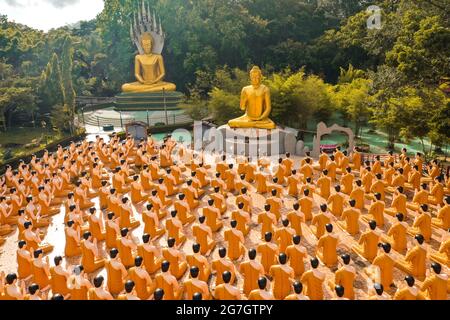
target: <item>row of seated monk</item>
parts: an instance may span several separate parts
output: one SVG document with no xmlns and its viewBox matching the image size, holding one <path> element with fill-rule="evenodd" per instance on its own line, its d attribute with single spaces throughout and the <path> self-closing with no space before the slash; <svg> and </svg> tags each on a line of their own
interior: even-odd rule
<svg viewBox="0 0 450 320">
<path fill-rule="evenodd" d="M 188 187 L 190 187 L 192 192 L 191 195 L 193 194 L 195 199 L 196 198 L 198 198 L 198 191 L 200 191 L 201 187 L 199 187 L 196 183 L 196 188 L 195 186 L 193 190 L 192 187 L 193 181 L 192 179 L 188 181 Z M 235 187 L 236 183 L 235 184 L 236 180 L 234 179 L 226 179 L 225 186 L 227 191 L 232 191 L 236 189 L 237 188 L 228 188 L 228 186 Z M 122 215 L 122 213 L 128 211 L 126 205 L 128 201 L 129 200 L 125 197 L 126 198 L 122 198 L 122 204 L 119 211 L 119 215 Z M 277 215 L 279 209 L 280 208 L 276 209 L 276 205 L 274 206 L 272 207 L 274 208 L 269 207 L 267 207 L 271 205 L 266 205 L 266 212 L 269 212 L 272 214 Z M 322 190 L 325 190 L 328 188 L 323 188 L 321 187 L 322 183 L 321 182 L 320 184 L 318 180 L 317 184 L 320 188 L 320 190 L 319 194 L 324 198 L 326 198 L 326 192 L 322 194 Z M 233 176 L 233 173 L 231 173 L 228 171 L 233 169 L 232 165 L 227 165 L 226 174 L 223 176 Z M 161 187 L 163 190 L 164 191 L 164 187 L 166 187 L 165 189 L 168 189 L 167 186 L 161 186 L 164 185 L 164 180 L 169 181 L 168 179 L 160 179 L 158 182 Z M 283 175 L 280 175 L 280 172 L 284 172 L 282 166 L 280 166 L 276 172 L 279 178 L 284 178 L 283 177 Z M 266 186 L 266 189 L 270 189 L 271 184 L 270 183 L 268 188 L 267 184 L 268 185 L 267 183 L 263 184 L 264 183 L 258 184 L 257 182 L 257 188 Z M 325 178 L 323 181 L 329 180 L 327 178 L 326 180 L 328 174 L 327 170 L 324 170 L 322 174 Z M 323 223 L 321 227 L 316 229 L 316 234 L 318 233 L 317 230 L 319 230 L 319 234 L 324 232 Z M 277 195 L 276 189 L 273 189 L 272 188 L 272 193 L 273 197 L 278 197 L 281 195 Z M 161 199 L 165 201 L 166 201 L 167 193 L 168 192 L 161 192 L 160 194 L 165 196 Z M 192 204 L 194 208 L 199 205 L 198 204 L 196 201 L 196 199 L 193 200 L 195 201 L 191 201 L 191 206 Z M 376 192 L 375 197 L 378 200 L 376 201 L 380 201 L 381 194 Z M 88 203 L 83 202 L 83 207 L 88 207 L 92 204 L 88 202 L 86 202 Z M 273 181 L 275 185 L 283 185 L 276 180 L 275 179 L 279 179 L 277 178 L 275 178 L 274 181 Z M 69 205 L 69 212 L 71 207 L 73 209 L 70 211 L 75 211 L 76 208 L 77 210 L 76 205 L 74 209 L 72 204 L 70 207 Z M 422 204 L 421 211 L 426 211 L 424 204 Z M 242 190 L 246 190 L 246 188 L 241 188 L 242 194 L 244 197 L 246 192 L 243 192 Z M 262 228 L 263 230 L 264 228 L 263 218 L 261 218 L 261 222 L 259 222 L 263 225 Z M 241 176 L 242 184 L 246 180 L 244 175 L 243 179 Z M 95 210 L 90 210 L 91 212 L 91 216 L 95 214 Z M 286 159 L 280 159 L 280 164 L 283 164 L 283 161 L 286 160 Z M 135 183 L 137 180 L 136 176 L 135 175 L 132 180 L 134 180 Z M 79 184 L 75 187 L 79 188 L 81 187 L 81 183 L 76 183 Z M 122 226 L 130 224 L 128 222 L 128 221 L 126 221 Z M 297 173 L 293 172 L 296 170 L 292 170 L 291 172 L 293 176 L 294 175 Z M 220 193 L 220 187 L 219 190 L 213 190 L 217 193 Z M 217 177 L 219 180 L 220 176 L 220 172 L 219 171 Z M 189 220 L 192 220 L 192 218 L 188 218 L 188 222 L 193 222 Z M 304 191 L 309 191 L 309 189 L 305 188 L 304 187 Z M 308 198 L 308 195 L 305 195 L 305 197 L 301 199 L 303 199 Z M 401 193 L 402 193 L 400 188 L 396 189 Z M 152 194 L 152 196 L 157 196 L 158 194 L 158 192 L 156 194 Z M 173 215 L 173 218 L 176 218 L 176 214 L 178 214 L 176 212 L 174 217 Z M 87 198 L 85 197 L 80 197 L 85 200 Z M 125 190 L 121 190 L 122 192 L 127 191 L 126 188 Z M 201 164 L 200 163 L 199 168 L 202 168 Z M 118 173 L 120 169 L 118 171 L 116 168 L 116 173 Z M 179 196 L 183 196 L 185 197 L 186 195 L 184 194 Z M 172 174 L 170 173 L 172 172 L 168 172 L 168 175 Z M 311 183 L 311 181 L 307 181 L 307 183 Z M 183 201 L 185 199 L 180 199 L 180 201 Z M 133 225 L 129 225 L 130 227 L 134 227 Z M 220 206 L 221 210 L 223 207 L 224 206 Z M 288 173 L 288 175 L 288 180 L 290 177 Z M 328 189 L 332 188 L 331 187 L 331 185 L 329 185 L 330 186 Z M 315 219 L 318 221 L 320 221 L 320 219 Z M 71 228 L 75 223 L 72 223 L 72 224 Z M 289 160 L 290 160 L 288 155 L 287 158 Z M 284 171 L 288 172 L 290 171 L 286 170 Z M 195 174 L 194 176 L 191 178 L 195 178 Z M 275 203 L 277 203 L 277 201 L 272 202 Z M 125 207 L 125 210 L 123 210 L 123 207 Z M 111 209 L 112 211 L 112 207 L 107 209 Z M 240 208 L 241 211 L 244 208 Z M 124 184 L 120 185 L 123 187 Z M 114 190 L 115 189 L 111 189 L 110 191 Z M 126 218 L 122 220 L 127 220 L 127 219 Z M 305 179 L 308 180 L 309 177 Z M 103 186 L 103 181 L 101 183 Z M 186 191 L 190 191 L 187 189 L 186 189 Z M 339 192 L 339 190 L 335 190 L 338 192 Z M 40 191 L 44 191 L 42 190 L 37 190 Z M 189 192 L 184 192 L 187 193 L 189 194 Z M 270 212 L 271 211 L 275 211 L 274 212 Z M 373 217 L 374 217 L 373 213 L 372 216 Z M 175 212 L 174 210 L 172 213 Z M 119 219 L 122 218 L 121 216 Z M 322 178 L 318 179 L 320 180 Z M 358 183 L 355 184 L 358 185 Z M 114 192 L 111 193 L 114 194 Z M 211 203 L 210 207 L 212 205 Z M 327 211 L 327 209 L 324 210 Z M 263 217 L 263 215 L 260 216 Z M 29 224 L 28 228 L 30 226 Z M 287 226 L 288 225 L 284 226 L 287 227 Z M 25 229 L 28 230 L 28 229 L 29 228 Z M 82 176 L 83 178 L 83 173 Z M 114 179 L 113 182 L 114 184 Z M 361 186 L 360 184 L 359 187 Z M 89 188 L 88 191 L 90 190 Z M 275 190 L 275 194 L 274 191 L 274 190 Z M 275 200 L 277 199 L 272 199 Z M 188 205 L 189 207 L 189 202 Z M 259 221 L 259 216 L 258 219 Z M 283 223 L 284 225 L 284 220 Z M 89 239 L 84 239 L 87 240 Z"/>
<path fill-rule="evenodd" d="M 119 216 L 119 223 L 115 230 L 109 225 L 102 225 L 101 215 L 97 217 L 95 208 L 90 209 L 90 215 L 86 218 L 76 204 L 67 204 L 66 219 L 72 219 L 74 223 L 74 230 L 84 224 L 84 220 L 89 220 L 89 228 L 97 239 L 101 241 L 105 239 L 103 229 L 112 230 L 112 235 L 117 234 L 118 227 L 136 228 L 140 223 L 133 218 L 133 211 L 127 197 L 123 197 L 120 205 L 116 207 L 112 201 L 116 190 L 111 188 L 106 207 L 114 214 Z M 329 218 L 334 216 L 346 220 L 346 224 L 337 223 L 352 235 L 359 234 L 359 219 L 360 213 L 358 205 L 358 199 L 363 205 L 364 201 L 364 193 L 360 191 L 360 197 L 356 197 L 356 193 L 350 196 L 349 207 L 354 210 L 344 210 L 344 201 L 343 196 L 339 194 L 341 186 L 335 186 L 336 193 L 329 198 L 328 202 L 331 206 L 331 215 L 326 216 L 325 220 L 329 222 Z M 432 227 L 448 228 L 449 200 L 447 196 L 445 205 L 440 209 L 436 218 L 431 218 L 427 204 L 422 204 L 415 215 L 414 225 L 408 231 L 411 235 L 420 231 L 428 242 L 431 238 Z M 404 206 L 395 205 L 396 199 L 403 199 L 403 203 L 407 204 L 402 191 L 402 187 L 398 187 L 394 201 L 393 209 L 386 209 L 380 193 L 376 193 L 368 210 L 368 214 L 361 217 L 365 222 L 372 217 L 377 223 L 378 228 L 385 226 L 385 213 L 404 217 L 398 222 L 403 222 L 406 210 Z M 158 192 L 154 189 L 150 202 L 147 206 L 147 211 L 143 211 L 143 218 L 147 229 L 153 236 L 160 235 L 162 231 L 158 226 L 158 220 L 166 217 L 167 212 L 161 209 L 163 201 L 167 205 L 164 193 L 162 198 L 157 198 Z M 203 209 L 204 215 L 207 219 L 207 225 L 215 232 L 224 225 L 217 221 L 216 209 L 222 214 L 227 210 L 224 198 L 220 193 L 220 188 L 216 187 L 208 203 L 209 208 Z M 185 193 L 179 194 L 175 207 L 182 225 L 192 222 L 195 218 L 189 211 L 199 205 L 193 194 L 197 192 L 189 192 L 187 188 Z M 275 226 L 281 215 L 282 202 L 278 195 L 278 189 L 272 189 L 272 196 L 266 200 L 266 205 L 270 207 L 269 212 L 275 216 L 276 220 L 266 218 L 262 213 L 258 218 L 258 223 L 262 223 L 261 234 L 272 228 L 268 222 L 274 221 Z M 32 239 L 32 232 L 27 228 L 27 224 L 32 225 L 45 226 L 49 224 L 48 220 L 39 219 L 31 217 L 30 222 L 24 215 L 25 210 L 21 209 L 18 213 L 18 217 L 13 217 L 15 221 L 19 223 L 20 236 L 24 236 L 27 240 Z M 304 196 L 294 208 L 297 212 L 300 209 L 304 221 L 312 221 L 313 226 L 322 219 L 319 215 L 312 217 L 312 201 L 309 194 L 309 189 L 304 189 Z M 248 229 L 245 225 L 249 220 L 245 212 L 249 210 L 250 202 L 246 188 L 242 188 L 242 193 L 236 201 L 242 201 L 240 211 L 233 212 L 234 216 L 245 223 L 238 224 L 245 227 L 240 229 L 247 235 Z M 402 252 L 406 249 L 406 241 L 402 240 L 394 245 L 397 251 Z M 320 227 L 316 225 L 316 233 L 318 238 L 324 233 L 323 222 Z M 300 235 L 301 229 L 300 220 L 295 222 L 293 227 Z M 325 216 L 328 208 L 324 203 L 321 208 Z M 68 199 L 72 199 L 74 194 L 69 194 Z M 11 230 L 11 225 L 4 225 L 10 229 L 4 232 Z M 389 230 L 388 235 L 394 233 Z M 6 201 L 3 196 L 2 202 Z M 69 251 L 78 251 L 74 249 Z"/>
<path fill-rule="evenodd" d="M 213 299 L 223 300 L 238 299 L 261 300 L 283 299 L 288 300 L 322 300 L 327 287 L 335 289 L 334 299 L 355 299 L 354 283 L 356 272 L 350 264 L 351 259 L 349 254 L 341 254 L 342 266 L 336 271 L 334 279 L 326 280 L 325 274 L 319 270 L 320 260 L 314 257 L 310 261 L 311 269 L 303 273 L 299 280 L 295 280 L 296 274 L 292 264 L 298 264 L 291 255 L 292 251 L 288 249 L 287 253 L 279 253 L 267 273 L 264 265 L 256 260 L 257 250 L 251 248 L 248 252 L 249 260 L 240 264 L 239 270 L 244 282 L 242 291 L 234 285 L 237 273 L 236 269 L 227 257 L 227 248 L 219 248 L 219 259 L 212 261 L 212 268 L 216 275 L 216 285 L 212 291 L 207 284 L 210 270 L 208 263 L 199 263 L 193 257 L 200 252 L 200 244 L 193 244 L 193 255 L 188 258 L 190 277 L 180 284 L 173 270 L 187 269 L 186 260 L 179 264 L 175 261 L 175 269 L 172 262 L 163 258 L 157 258 L 161 270 L 152 281 L 145 258 L 138 256 L 134 258 L 134 266 L 127 269 L 119 257 L 119 250 L 114 248 L 109 251 L 110 257 L 105 263 L 107 270 L 107 284 L 102 276 L 96 276 L 93 280 L 93 285 L 89 280 L 83 265 L 76 266 L 71 274 L 62 265 L 63 258 L 59 256 L 54 258 L 55 267 L 49 268 L 48 256 L 44 262 L 43 251 L 39 249 L 33 252 L 32 273 L 33 280 L 29 286 L 27 295 L 25 288 L 25 279 L 18 283 L 20 277 L 15 274 L 1 275 L 0 298 L 7 300 L 20 300 L 25 299 L 36 300 L 47 299 L 50 289 L 54 299 L 93 300 L 111 300 L 115 297 L 120 300 L 156 299 Z M 429 298 L 439 300 L 446 300 L 448 290 L 448 280 L 439 263 L 431 263 L 432 272 L 418 288 L 412 275 L 405 276 L 406 285 L 399 285 L 393 299 L 398 300 L 423 300 Z M 392 286 L 392 283 L 382 281 L 373 283 L 367 294 L 366 299 L 388 299 L 389 295 L 384 292 L 384 288 Z M 389 254 L 390 248 L 389 243 L 379 243 L 385 254 Z M 417 234 L 416 239 L 419 247 L 423 242 L 423 236 Z M 168 241 L 169 248 L 173 248 L 176 240 L 171 237 Z M 300 243 L 300 236 L 294 236 L 294 243 Z M 18 243 L 22 250 L 26 245 L 24 240 Z M 150 237 L 147 233 L 143 238 L 148 243 Z M 265 241 L 269 241 L 271 234 L 267 232 Z M 269 289 L 267 278 L 271 280 L 271 289 Z M 302 294 L 304 285 L 306 285 L 305 294 Z M 329 232 L 331 225 L 326 225 Z M 202 255 L 200 260 L 205 260 Z"/>
<path fill-rule="evenodd" d="M 158 196 L 167 190 L 168 196 L 172 196 L 180 190 L 176 186 L 181 183 L 181 168 L 174 166 L 167 170 L 167 176 L 163 177 L 157 172 L 153 174 L 154 166 L 147 170 L 143 169 L 140 176 L 135 176 L 125 181 L 126 174 L 129 170 L 117 167 L 113 176 L 113 186 L 118 194 L 123 194 L 131 191 L 131 199 L 134 204 L 144 200 L 145 196 L 142 191 L 158 187 Z M 23 204 L 33 209 L 38 205 L 41 209 L 41 215 L 46 216 L 58 213 L 56 206 L 60 205 L 61 201 L 53 192 L 58 181 L 51 183 L 49 179 L 43 180 L 43 185 L 27 186 L 23 179 L 17 179 L 17 186 L 10 189 L 11 214 L 16 215 Z M 362 179 L 356 182 L 359 187 L 363 187 L 364 193 L 380 193 L 383 201 L 387 192 L 395 192 L 400 188 L 408 190 L 408 185 L 394 180 L 392 184 L 387 183 L 382 174 L 377 173 L 375 183 L 368 167 L 361 173 Z M 431 192 L 428 192 L 428 184 L 422 182 L 414 197 L 412 203 L 407 206 L 416 211 L 421 204 L 428 204 L 439 205 L 443 203 L 445 189 L 442 183 L 443 178 L 439 174 L 432 182 Z M 300 193 L 298 186 L 301 181 L 311 183 L 313 171 L 307 161 L 298 174 L 294 169 L 290 174 L 286 174 L 285 166 L 281 163 L 275 174 L 275 184 L 282 185 L 287 179 L 288 187 L 288 195 L 297 197 Z M 80 181 L 75 184 L 75 191 L 72 195 L 75 201 L 80 202 L 83 209 L 89 208 L 93 202 L 85 201 L 86 196 L 91 198 L 97 196 L 99 193 L 90 191 L 93 187 L 91 181 L 86 176 L 87 172 L 82 172 Z M 242 183 L 237 184 L 239 186 L 246 186 L 246 182 L 253 181 L 252 175 L 256 184 L 256 188 L 259 193 L 268 193 L 267 176 L 262 173 L 250 172 L 241 176 Z M 320 195 L 328 201 L 336 172 L 330 176 L 330 171 L 325 169 L 316 184 L 320 189 Z M 200 165 L 199 169 L 192 172 L 192 178 L 189 183 L 201 188 L 208 184 L 207 170 Z M 227 191 L 236 191 L 236 177 L 231 164 L 229 170 L 225 169 L 223 176 L 219 169 L 216 177 L 223 177 Z M 349 195 L 353 193 L 354 179 L 350 166 L 346 168 L 347 173 L 341 176 L 342 193 Z M 109 193 L 105 188 L 105 181 L 101 179 L 99 184 L 101 200 L 105 200 Z M 66 195 L 70 192 L 62 188 L 64 184 L 60 180 L 59 195 Z M 159 186 L 155 186 L 151 181 L 159 179 Z M 29 189 L 33 190 L 32 195 L 26 194 Z M 134 181 L 128 188 L 126 182 Z M 400 171 L 398 178 L 402 177 Z M 204 195 L 200 189 L 200 195 Z M 32 198 L 33 194 L 37 199 Z"/>
<path fill-rule="evenodd" d="M 83 236 L 84 240 L 82 244 L 82 252 L 83 256 L 82 261 L 84 261 L 85 265 L 89 267 L 89 271 L 93 272 L 104 265 L 104 261 L 96 261 L 95 256 L 96 256 L 95 252 L 96 246 L 92 246 L 92 234 L 88 231 L 86 231 Z M 324 262 L 326 264 L 334 265 L 332 264 L 335 263 L 336 255 L 336 241 L 334 236 L 326 237 L 328 236 L 321 236 L 319 242 L 317 246 L 320 249 L 321 246 L 331 248 L 335 248 L 331 251 L 323 251 L 323 255 L 319 250 L 318 254 Z M 372 234 L 372 239 L 374 238 L 378 239 L 375 242 L 372 240 L 376 248 L 379 237 L 379 235 L 376 235 L 374 231 L 377 226 L 376 221 L 370 221 L 369 224 L 371 231 L 362 235 L 360 241 L 364 243 L 363 247 L 358 249 L 354 247 L 355 251 L 359 251 L 361 255 L 365 256 L 367 259 L 371 259 L 369 251 L 374 251 L 373 248 L 374 246 L 369 245 L 369 241 L 364 242 L 363 239 L 370 240 Z M 132 261 L 127 263 L 129 268 L 133 262 L 132 258 L 131 249 L 126 249 L 127 242 L 133 243 L 131 242 L 128 236 L 128 229 L 121 229 L 121 235 L 122 237 L 119 243 L 121 247 L 121 252 L 126 253 L 121 256 L 124 262 L 127 261 Z M 286 229 L 281 228 L 275 233 L 279 235 L 276 238 L 279 246 L 275 245 L 269 246 L 273 251 L 273 257 L 276 253 L 275 252 L 278 248 L 283 246 L 283 230 L 286 235 L 292 234 L 291 235 L 296 233 L 290 229 L 290 232 Z M 205 238 L 203 242 L 207 244 L 206 248 L 213 246 L 213 242 L 207 238 L 212 231 L 208 230 L 206 240 Z M 237 247 L 236 255 L 239 255 L 241 246 L 240 248 L 241 243 L 237 243 L 237 245 L 232 245 L 232 238 L 230 238 L 230 243 L 229 248 L 233 247 Z M 70 235 L 69 231 L 73 229 L 74 221 L 68 221 L 68 227 L 66 230 L 66 235 L 69 236 Z M 66 257 L 71 255 L 70 243 L 72 242 L 66 240 Z M 324 226 L 328 233 L 332 233 L 333 229 L 333 224 L 328 224 Z M 265 238 L 266 242 L 270 242 L 272 237 L 271 232 L 265 232 Z M 407 272 L 415 273 L 411 267 L 411 263 L 405 264 L 404 268 L 406 268 Z M 413 249 L 411 252 L 408 252 L 406 262 L 409 258 L 414 260 L 415 257 Z M 271 209 L 270 205 L 266 205 L 265 207 L 267 215 L 274 216 L 270 211 Z M 286 228 L 289 226 L 289 220 L 284 218 L 283 223 L 283 227 Z M 175 246 L 176 241 L 175 237 L 170 239 L 173 239 L 169 243 L 169 247 Z M 327 207 L 325 204 L 321 206 L 321 211 L 326 215 Z M 176 273 L 180 278 L 186 269 L 181 268 L 182 271 L 178 270 Z M 172 210 L 171 214 L 173 219 L 177 218 L 177 212 Z M 232 229 L 237 227 L 237 221 L 232 221 L 231 225 Z M 242 238 L 242 232 L 239 230 L 235 232 L 238 234 L 237 239 Z M 299 241 L 299 236 L 293 239 L 294 243 L 298 245 Z M 205 217 L 201 216 L 199 220 L 202 225 L 205 221 Z M 108 218 L 110 221 L 114 217 L 113 213 L 108 214 Z M 401 223 L 402 218 L 402 214 L 397 214 L 397 217 Z M 294 211 L 299 209 L 298 203 L 294 204 Z M 25 226 L 26 231 L 32 224 L 28 222 Z M 239 203 L 239 208 L 241 211 L 244 207 L 243 203 Z M 152 206 L 150 204 L 147 206 L 147 210 L 153 210 Z M 95 207 L 90 210 L 91 215 L 95 213 Z M 354 206 L 355 201 L 351 200 L 351 205 Z M 425 250 L 419 250 L 418 253 L 423 253 Z M 213 201 L 209 201 L 209 205 L 213 205 Z M 234 255 L 229 257 L 234 259 L 237 257 Z M 273 224 L 268 226 L 270 230 L 273 226 Z M 388 253 L 389 253 L 384 246 L 383 250 Z M 24 254 L 18 254 L 18 258 L 20 256 L 24 256 Z M 175 236 L 180 236 L 179 231 Z M 262 214 L 258 217 L 264 217 L 264 214 Z M 376 265 L 377 261 L 373 261 L 374 265 Z M 94 239 L 94 244 L 98 239 Z M 20 243 L 19 245 L 24 245 L 24 243 Z M 90 253 L 89 250 L 92 250 L 93 253 Z M 393 272 L 386 272 L 386 274 L 391 273 Z M 274 246 L 277 249 L 273 250 Z M 194 250 L 199 250 L 199 248 L 197 249 L 194 248 Z M 392 279 L 392 274 L 389 278 Z M 423 243 L 423 236 L 421 236 Z M 80 253 L 78 251 L 75 255 Z M 384 260 L 380 258 L 379 261 Z M 267 259 L 261 259 L 265 261 Z M 299 267 L 299 268 L 303 269 L 303 267 Z M 27 269 L 26 267 L 21 269 Z M 382 275 L 384 272 L 382 269 Z M 321 219 L 316 219 L 319 221 Z M 423 261 L 425 259 L 420 259 Z M 424 267 L 419 269 L 424 269 Z M 192 228 L 195 230 L 195 227 Z M 322 241 L 322 245 L 320 244 Z M 269 264 L 269 268 L 271 267 Z M 315 216 L 318 217 L 319 215 Z M 317 228 L 316 233 L 317 235 Z M 425 254 L 426 256 L 426 249 Z M 114 246 L 114 240 L 113 243 Z"/>
</svg>

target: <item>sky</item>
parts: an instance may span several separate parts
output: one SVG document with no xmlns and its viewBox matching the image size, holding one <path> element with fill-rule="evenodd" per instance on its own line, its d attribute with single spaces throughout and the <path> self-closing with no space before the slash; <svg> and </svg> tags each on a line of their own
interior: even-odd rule
<svg viewBox="0 0 450 320">
<path fill-rule="evenodd" d="M 90 20 L 96 17 L 103 9 L 103 0 L 0 0 L 0 14 L 8 16 L 8 20 L 23 24 L 33 28 L 45 31 L 81 21 L 84 20 Z"/>
</svg>

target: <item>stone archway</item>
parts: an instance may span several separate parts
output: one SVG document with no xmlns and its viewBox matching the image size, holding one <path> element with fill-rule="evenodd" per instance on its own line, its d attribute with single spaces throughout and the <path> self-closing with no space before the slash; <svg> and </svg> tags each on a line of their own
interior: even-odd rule
<svg viewBox="0 0 450 320">
<path fill-rule="evenodd" d="M 313 158 L 318 158 L 320 154 L 321 139 L 325 135 L 330 134 L 333 132 L 341 132 L 348 135 L 349 141 L 349 145 L 348 152 L 349 156 L 352 151 L 355 145 L 355 136 L 352 130 L 349 128 L 342 127 L 336 124 L 328 128 L 325 123 L 321 122 L 317 126 L 317 132 L 313 140 L 313 150 L 311 154 Z"/>
</svg>

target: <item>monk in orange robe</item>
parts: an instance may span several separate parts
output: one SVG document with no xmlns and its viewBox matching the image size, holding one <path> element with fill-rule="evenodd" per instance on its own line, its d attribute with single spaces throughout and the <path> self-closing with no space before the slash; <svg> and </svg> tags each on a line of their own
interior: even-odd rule
<svg viewBox="0 0 450 320">
<path fill-rule="evenodd" d="M 293 244 L 287 247 L 286 252 L 286 254 L 290 262 L 290 266 L 294 269 L 295 276 L 301 276 L 304 272 L 305 271 L 304 266 L 304 260 L 308 255 L 306 250 L 304 246 L 300 245 L 301 237 L 300 235 L 295 235 L 293 238 Z"/>
<path fill-rule="evenodd" d="M 201 249 L 201 251 L 200 251 L 202 255 L 209 256 L 216 244 L 215 240 L 214 240 L 212 231 L 210 227 L 205 224 L 205 217 L 200 215 L 199 219 L 199 223 L 201 224 L 197 224 L 193 225 L 192 229 L 192 233 L 195 238 L 200 245 Z"/>
<path fill-rule="evenodd" d="M 231 260 L 226 257 L 227 255 L 227 251 L 225 247 L 221 247 L 218 251 L 219 257 L 218 259 L 212 261 L 211 266 L 212 273 L 215 274 L 216 282 L 215 280 L 216 286 L 217 286 L 223 283 L 223 279 L 220 275 L 227 271 L 231 273 L 231 283 L 234 283 L 236 276 L 236 271 L 235 266 Z"/>
<path fill-rule="evenodd" d="M 265 274 L 264 268 L 262 264 L 256 261 L 257 251 L 254 249 L 250 249 L 248 253 L 249 260 L 241 263 L 239 267 L 239 272 L 241 273 L 244 280 L 243 286 L 243 290 L 244 294 L 248 296 L 253 290 L 257 289 L 257 280 Z"/>
<path fill-rule="evenodd" d="M 242 232 L 237 229 L 237 221 L 233 220 L 230 223 L 231 228 L 224 232 L 224 239 L 228 244 L 228 257 L 233 261 L 242 259 L 245 253 L 245 245 L 244 247 L 245 240 Z"/>
<path fill-rule="evenodd" d="M 279 264 L 271 266 L 269 273 L 273 280 L 273 288 L 272 290 L 275 298 L 279 300 L 284 300 L 289 294 L 291 289 L 291 285 L 294 281 L 294 271 L 287 263 L 287 257 L 285 253 L 280 253 L 278 257 Z"/>
</svg>

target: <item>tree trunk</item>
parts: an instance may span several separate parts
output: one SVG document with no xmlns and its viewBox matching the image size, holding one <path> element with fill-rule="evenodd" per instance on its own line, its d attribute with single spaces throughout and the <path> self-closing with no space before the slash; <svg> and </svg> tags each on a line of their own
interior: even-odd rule
<svg viewBox="0 0 450 320">
<path fill-rule="evenodd" d="M 355 130 L 354 134 L 355 132 L 355 137 L 358 138 L 359 138 L 360 134 L 359 136 L 360 126 L 360 125 L 358 121 L 356 121 L 355 124 Z"/>
<path fill-rule="evenodd" d="M 395 150 L 395 143 L 396 137 L 392 130 L 388 128 L 388 144 L 387 148 L 391 150 Z"/>
<path fill-rule="evenodd" d="M 423 154 L 426 159 L 427 159 L 427 154 L 423 138 L 422 136 L 420 139 L 422 147 Z"/>
</svg>

